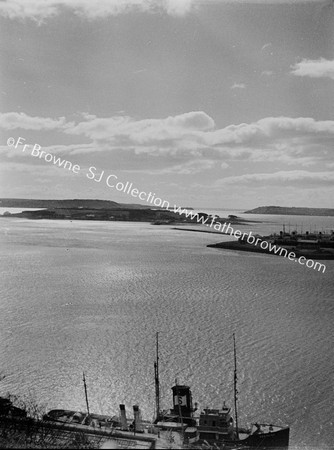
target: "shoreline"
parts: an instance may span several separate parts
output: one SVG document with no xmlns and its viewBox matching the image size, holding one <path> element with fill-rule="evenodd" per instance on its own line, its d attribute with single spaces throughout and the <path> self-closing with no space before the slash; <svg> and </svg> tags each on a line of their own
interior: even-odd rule
<svg viewBox="0 0 334 450">
<path fill-rule="evenodd" d="M 252 244 L 244 243 L 242 244 L 238 241 L 231 241 L 227 242 L 222 242 L 214 244 L 208 244 L 207 247 L 211 248 L 215 248 L 227 250 L 241 251 L 255 253 L 262 253 L 271 255 L 276 256 L 284 256 L 281 254 L 272 252 L 268 249 L 263 249 Z M 328 250 L 320 251 L 307 251 L 301 249 L 299 250 L 292 246 L 283 246 L 279 246 L 284 249 L 288 252 L 294 252 L 297 258 L 304 256 L 304 257 L 308 259 L 327 260 L 334 260 L 334 251 L 332 252 Z"/>
<path fill-rule="evenodd" d="M 210 231 L 199 229 L 198 230 L 186 228 L 173 227 L 172 229 L 175 230 L 183 231 L 196 232 L 206 233 L 213 234 L 226 235 L 230 235 L 230 233 L 215 231 Z"/>
</svg>

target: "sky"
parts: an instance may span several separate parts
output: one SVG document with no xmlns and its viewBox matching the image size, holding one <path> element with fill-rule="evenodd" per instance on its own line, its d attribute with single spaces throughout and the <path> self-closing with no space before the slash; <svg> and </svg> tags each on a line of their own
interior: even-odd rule
<svg viewBox="0 0 334 450">
<path fill-rule="evenodd" d="M 0 198 L 90 198 L 111 200 L 124 203 L 147 203 L 107 185 L 107 175 L 124 184 L 128 182 L 140 191 L 150 192 L 172 204 L 195 207 L 248 209 L 266 205 L 321 207 L 334 208 L 334 0 L 328 0 L 83 0 L 6 0 L 0 2 L 1 93 L 0 114 Z M 66 168 L 58 161 L 68 161 Z"/>
</svg>

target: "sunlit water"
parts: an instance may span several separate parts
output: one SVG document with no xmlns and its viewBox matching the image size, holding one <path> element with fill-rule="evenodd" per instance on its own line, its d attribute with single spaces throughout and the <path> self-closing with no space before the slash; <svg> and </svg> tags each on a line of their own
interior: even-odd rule
<svg viewBox="0 0 334 450">
<path fill-rule="evenodd" d="M 18 219 L 0 218 L 1 249 L 0 253 L 3 278 L 0 311 L 1 342 L 0 369 L 7 376 L 0 384 L 0 395 L 8 392 L 32 397 L 49 408 L 86 409 L 81 371 L 86 373 L 91 411 L 117 415 L 119 403 L 125 402 L 130 416 L 133 404 L 139 404 L 146 418 L 151 419 L 154 413 L 154 384 L 155 332 L 160 331 L 160 362 L 163 400 L 162 407 L 169 408 L 172 402 L 170 388 L 177 377 L 179 383 L 190 385 L 200 408 L 221 406 L 224 400 L 233 405 L 233 358 L 232 332 L 236 333 L 238 362 L 239 418 L 242 425 L 256 421 L 291 425 L 291 448 L 333 449 L 334 361 L 333 357 L 334 313 L 334 261 L 325 261 L 327 268 L 324 274 L 276 256 L 210 249 L 205 245 L 227 239 L 223 236 L 173 230 L 169 227 L 141 223 L 68 221 L 33 221 Z M 333 222 L 327 217 L 326 227 Z"/>
</svg>

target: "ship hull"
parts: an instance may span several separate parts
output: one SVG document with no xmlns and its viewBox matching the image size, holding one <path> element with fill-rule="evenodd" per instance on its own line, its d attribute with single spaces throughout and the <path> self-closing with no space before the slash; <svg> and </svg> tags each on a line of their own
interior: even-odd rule
<svg viewBox="0 0 334 450">
<path fill-rule="evenodd" d="M 289 444 L 289 428 L 284 428 L 280 430 L 270 433 L 266 433 L 252 434 L 243 441 L 238 441 L 250 447 L 265 448 L 288 448 Z"/>
<path fill-rule="evenodd" d="M 204 441 L 204 440 L 210 443 L 223 444 L 231 446 L 240 446 L 248 448 L 269 449 L 287 449 L 289 446 L 289 435 L 290 429 L 287 427 L 271 432 L 257 433 L 247 434 L 245 433 L 243 438 L 237 439 L 232 439 L 225 435 L 218 432 L 200 431 L 200 439 Z"/>
</svg>

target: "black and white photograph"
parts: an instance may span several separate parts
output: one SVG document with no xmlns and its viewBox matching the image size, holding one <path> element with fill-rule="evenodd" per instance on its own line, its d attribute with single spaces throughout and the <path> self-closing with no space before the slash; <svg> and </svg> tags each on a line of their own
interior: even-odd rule
<svg viewBox="0 0 334 450">
<path fill-rule="evenodd" d="M 1 68 L 0 139 L 0 449 L 68 449 L 334 450 L 334 0 L 0 0 L 0 64 Z"/>
</svg>

